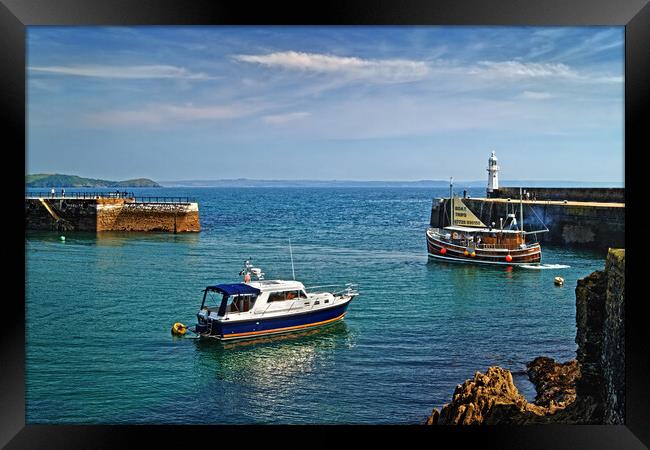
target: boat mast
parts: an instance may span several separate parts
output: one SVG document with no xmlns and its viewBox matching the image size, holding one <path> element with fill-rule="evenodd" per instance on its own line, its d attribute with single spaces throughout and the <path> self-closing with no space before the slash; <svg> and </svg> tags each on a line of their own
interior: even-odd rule
<svg viewBox="0 0 650 450">
<path fill-rule="evenodd" d="M 523 234 L 523 202 L 522 189 L 520 186 L 520 230 Z"/>
<path fill-rule="evenodd" d="M 450 202 L 451 206 L 450 217 L 450 225 L 453 226 L 454 224 L 454 205 L 452 189 L 453 189 L 453 177 L 450 177 Z"/>
<path fill-rule="evenodd" d="M 292 272 L 294 282 L 295 280 L 295 273 L 293 260 L 292 251 L 291 241 L 289 237 L 290 254 L 291 258 Z"/>
</svg>

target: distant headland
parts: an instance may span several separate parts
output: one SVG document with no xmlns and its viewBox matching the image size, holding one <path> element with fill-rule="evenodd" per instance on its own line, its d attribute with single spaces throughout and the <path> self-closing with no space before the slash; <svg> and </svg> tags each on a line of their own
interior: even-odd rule
<svg viewBox="0 0 650 450">
<path fill-rule="evenodd" d="M 25 183 L 26 187 L 33 188 L 68 187 L 114 187 L 118 188 L 137 187 L 161 187 L 161 185 L 154 181 L 149 179 L 143 178 L 132 179 L 123 181 L 111 181 L 107 180 L 86 178 L 74 175 L 54 174 L 34 174 L 32 175 L 27 175 Z"/>
</svg>

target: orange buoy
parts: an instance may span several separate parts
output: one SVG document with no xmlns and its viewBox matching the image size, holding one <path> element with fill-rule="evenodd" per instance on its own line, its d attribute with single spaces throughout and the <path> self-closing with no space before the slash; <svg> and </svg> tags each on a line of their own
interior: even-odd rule
<svg viewBox="0 0 650 450">
<path fill-rule="evenodd" d="M 475 257 L 476 255 L 477 254 L 473 251 L 471 254 L 471 257 Z"/>
<path fill-rule="evenodd" d="M 244 282 L 247 283 L 251 281 L 251 277 L 249 273 L 246 273 L 244 278 Z"/>
<path fill-rule="evenodd" d="M 442 249 L 441 247 L 440 254 L 442 254 L 442 255 L 446 254 L 447 251 L 446 248 L 443 247 Z"/>
<path fill-rule="evenodd" d="M 505 258 L 507 262 L 511 262 L 513 258 L 512 257 L 509 253 Z"/>
<path fill-rule="evenodd" d="M 470 255 L 469 254 L 468 250 L 466 249 L 465 248 L 464 255 L 466 256 Z"/>
</svg>

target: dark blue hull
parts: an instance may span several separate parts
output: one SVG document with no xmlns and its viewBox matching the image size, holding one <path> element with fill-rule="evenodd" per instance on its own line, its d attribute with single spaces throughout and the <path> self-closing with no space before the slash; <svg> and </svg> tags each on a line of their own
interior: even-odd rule
<svg viewBox="0 0 650 450">
<path fill-rule="evenodd" d="M 343 319 L 351 300 L 346 303 L 329 308 L 294 314 L 289 316 L 253 319 L 244 321 L 219 321 L 210 319 L 207 324 L 197 325 L 195 330 L 199 335 L 223 340 L 246 339 L 269 335 L 301 331 L 311 328 L 330 324 Z"/>
</svg>

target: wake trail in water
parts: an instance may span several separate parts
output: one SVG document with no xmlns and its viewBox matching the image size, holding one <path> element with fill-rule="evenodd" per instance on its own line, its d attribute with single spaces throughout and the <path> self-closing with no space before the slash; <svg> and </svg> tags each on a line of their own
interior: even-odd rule
<svg viewBox="0 0 650 450">
<path fill-rule="evenodd" d="M 557 264 L 541 264 L 537 265 L 519 265 L 518 267 L 524 268 L 527 269 L 542 270 L 549 269 L 561 269 L 570 268 L 570 266 L 569 265 Z"/>
</svg>

